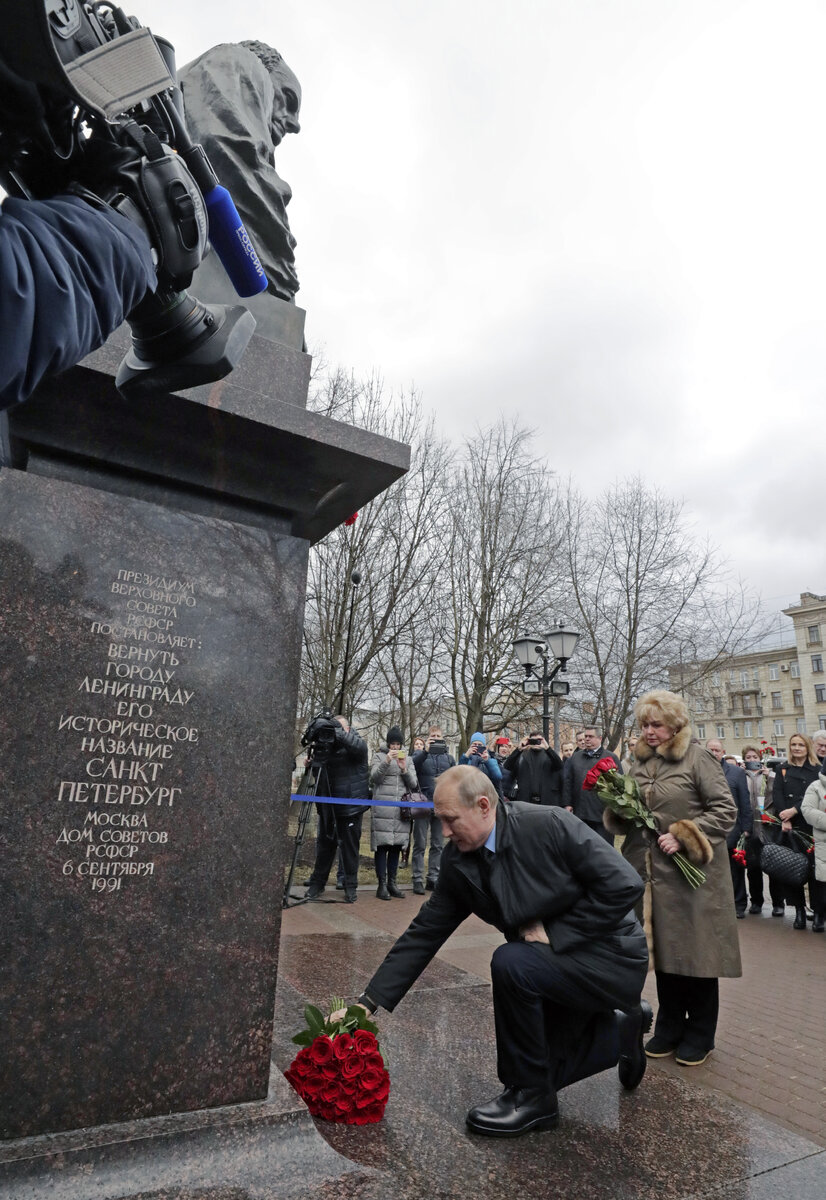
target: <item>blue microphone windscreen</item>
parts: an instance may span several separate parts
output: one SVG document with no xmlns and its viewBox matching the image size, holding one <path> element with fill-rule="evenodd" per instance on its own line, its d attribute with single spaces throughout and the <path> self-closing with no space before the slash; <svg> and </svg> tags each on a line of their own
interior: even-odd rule
<svg viewBox="0 0 826 1200">
<path fill-rule="evenodd" d="M 268 281 L 257 255 L 229 192 L 219 184 L 204 196 L 209 219 L 209 238 L 239 296 L 246 297 L 258 294 L 266 289 Z"/>
</svg>

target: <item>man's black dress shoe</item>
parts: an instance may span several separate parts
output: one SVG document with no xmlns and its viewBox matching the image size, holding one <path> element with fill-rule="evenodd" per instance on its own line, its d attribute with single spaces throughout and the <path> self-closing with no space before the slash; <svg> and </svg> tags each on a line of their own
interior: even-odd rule
<svg viewBox="0 0 826 1200">
<path fill-rule="evenodd" d="M 533 1131 L 547 1130 L 556 1126 L 559 1119 L 556 1093 L 552 1090 L 538 1089 L 523 1089 L 509 1087 L 500 1095 L 488 1103 L 474 1107 L 467 1114 L 466 1123 L 470 1130 L 480 1135 L 496 1137 L 515 1137 Z"/>
<path fill-rule="evenodd" d="M 653 1020 L 653 1012 L 650 1004 L 643 999 L 631 1013 L 617 1013 L 619 1038 L 618 1076 L 621 1084 L 627 1090 L 633 1090 L 638 1086 L 644 1075 L 646 1067 L 646 1056 L 643 1044 L 643 1037 L 650 1031 Z"/>
</svg>

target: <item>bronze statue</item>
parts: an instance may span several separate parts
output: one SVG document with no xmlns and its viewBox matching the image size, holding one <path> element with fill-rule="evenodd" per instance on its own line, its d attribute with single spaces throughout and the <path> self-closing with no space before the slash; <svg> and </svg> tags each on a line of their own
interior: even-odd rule
<svg viewBox="0 0 826 1200">
<path fill-rule="evenodd" d="M 290 230 L 286 209 L 292 194 L 289 185 L 276 174 L 272 154 L 286 134 L 299 132 L 300 84 L 277 50 L 258 41 L 245 41 L 238 44 L 222 44 L 212 48 L 179 71 L 187 123 L 194 140 L 202 143 L 222 184 L 228 188 L 253 241 L 269 282 L 267 292 L 291 303 L 299 287 L 294 258 L 295 240 Z"/>
</svg>

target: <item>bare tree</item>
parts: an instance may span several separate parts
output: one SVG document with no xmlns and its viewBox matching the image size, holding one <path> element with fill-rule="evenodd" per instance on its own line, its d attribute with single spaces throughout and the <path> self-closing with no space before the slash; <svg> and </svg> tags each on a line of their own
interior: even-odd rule
<svg viewBox="0 0 826 1200">
<path fill-rule="evenodd" d="M 435 418 L 424 419 L 419 398 L 414 392 L 394 400 L 385 395 L 381 380 L 375 376 L 360 384 L 351 379 L 339 388 L 337 414 L 352 423 L 412 444 L 412 464 L 408 474 L 364 508 L 353 526 L 336 529 L 310 552 L 300 712 L 302 721 L 323 702 L 334 704 L 341 691 L 345 650 L 350 632 L 348 673 L 342 712 L 371 701 L 381 716 L 389 710 L 386 682 L 393 644 L 415 647 L 417 630 L 423 630 L 429 642 L 425 616 L 437 547 L 444 535 L 448 517 L 442 493 L 452 454 L 435 431 Z M 354 571 L 362 577 L 358 584 L 353 583 Z M 420 667 L 426 659 L 417 654 L 416 660 Z M 396 698 L 402 708 L 401 691 Z"/>
<path fill-rule="evenodd" d="M 501 715 L 489 724 L 491 730 L 511 723 L 529 708 L 529 700 L 513 687 L 519 671 L 513 660 L 512 640 L 528 629 L 532 632 L 547 626 L 558 594 L 557 531 L 554 522 L 554 484 L 546 464 L 530 452 L 530 431 L 504 420 L 468 439 L 450 487 L 451 529 L 439 575 L 442 639 L 447 649 L 451 690 L 457 723 L 466 744 L 473 732 L 482 728 L 485 713 L 496 707 Z"/>
<path fill-rule="evenodd" d="M 565 556 L 575 609 L 583 637 L 570 669 L 577 676 L 584 703 L 592 705 L 593 719 L 607 734 L 611 745 L 619 744 L 635 700 L 648 688 L 667 686 L 669 666 L 685 662 L 685 688 L 691 688 L 728 658 L 755 645 L 764 634 L 760 604 L 741 584 L 731 585 L 717 549 L 696 539 L 687 527 L 682 504 L 635 478 L 613 484 L 599 499 L 587 501 L 569 484 L 564 500 Z"/>
</svg>

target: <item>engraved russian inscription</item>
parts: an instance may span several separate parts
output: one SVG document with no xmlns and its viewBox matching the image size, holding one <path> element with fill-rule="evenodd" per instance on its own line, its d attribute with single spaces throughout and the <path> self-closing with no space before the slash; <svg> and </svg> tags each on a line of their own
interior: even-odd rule
<svg viewBox="0 0 826 1200">
<path fill-rule="evenodd" d="M 196 689 L 187 681 L 187 668 L 202 647 L 197 629 L 198 603 L 193 582 L 142 571 L 120 569 L 108 587 L 114 603 L 108 620 L 90 622 L 89 629 L 101 651 L 75 685 L 71 704 L 57 715 L 57 733 L 68 740 L 70 768 L 56 783 L 55 798 L 59 811 L 55 845 L 66 851 L 60 868 L 63 876 L 81 879 L 95 892 L 115 893 L 134 883 L 156 878 L 166 849 L 174 842 L 175 808 L 186 802 L 183 788 L 175 780 L 185 777 L 185 756 L 196 753 L 200 734 L 194 715 L 197 708 Z"/>
</svg>

